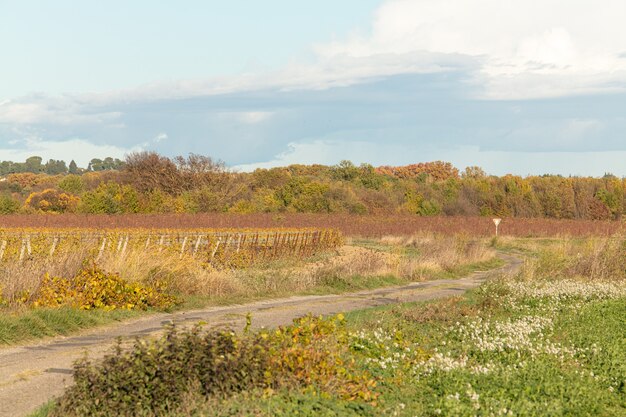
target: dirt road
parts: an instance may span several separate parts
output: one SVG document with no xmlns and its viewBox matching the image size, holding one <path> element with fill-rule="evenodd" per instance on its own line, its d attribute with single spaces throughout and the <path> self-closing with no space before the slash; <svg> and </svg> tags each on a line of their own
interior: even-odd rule
<svg viewBox="0 0 626 417">
<path fill-rule="evenodd" d="M 253 327 L 271 327 L 290 323 L 295 318 L 309 313 L 325 315 L 394 303 L 431 300 L 460 294 L 497 275 L 514 273 L 520 268 L 522 260 L 508 255 L 498 255 L 507 262 L 504 267 L 491 271 L 477 272 L 461 279 L 428 281 L 401 286 L 339 295 L 302 296 L 256 302 L 244 305 L 211 308 L 168 314 L 159 314 L 103 328 L 95 328 L 72 337 L 59 337 L 35 344 L 0 349 L 0 417 L 27 415 L 52 398 L 63 393 L 65 387 L 72 382 L 71 371 L 73 362 L 87 353 L 91 357 L 98 357 L 107 352 L 118 336 L 127 339 L 156 334 L 162 331 L 165 324 L 191 325 L 203 321 L 215 326 L 226 325 L 236 328 L 242 328 L 245 322 L 245 315 L 250 312 L 253 317 Z"/>
</svg>

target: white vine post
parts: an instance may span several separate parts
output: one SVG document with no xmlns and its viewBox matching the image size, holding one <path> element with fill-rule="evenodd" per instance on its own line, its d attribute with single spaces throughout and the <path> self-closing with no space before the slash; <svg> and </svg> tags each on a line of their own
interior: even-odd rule
<svg viewBox="0 0 626 417">
<path fill-rule="evenodd" d="M 494 218 L 493 221 L 495 225 L 495 233 L 497 237 L 498 235 L 498 227 L 501 221 L 501 219 L 499 218 Z"/>
</svg>

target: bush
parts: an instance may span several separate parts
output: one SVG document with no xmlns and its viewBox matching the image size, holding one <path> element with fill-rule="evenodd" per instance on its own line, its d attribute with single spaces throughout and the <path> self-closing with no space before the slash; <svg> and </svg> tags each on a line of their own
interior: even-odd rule
<svg viewBox="0 0 626 417">
<path fill-rule="evenodd" d="M 54 189 L 46 189 L 40 192 L 34 192 L 29 195 L 25 202 L 25 206 L 29 207 L 42 212 L 62 213 L 65 212 L 74 212 L 79 202 L 79 198 L 71 194 L 64 193 Z"/>
<path fill-rule="evenodd" d="M 79 195 L 84 192 L 85 186 L 82 177 L 75 175 L 67 175 L 60 181 L 58 185 L 60 189 L 68 193 Z"/>
<path fill-rule="evenodd" d="M 313 388 L 348 399 L 361 399 L 372 401 L 377 397 L 372 388 L 376 385 L 370 375 L 357 369 L 353 361 L 345 358 L 348 351 L 347 332 L 344 327 L 342 317 L 323 319 L 309 316 L 295 321 L 294 325 L 271 332 L 262 331 L 239 336 L 229 330 L 212 330 L 203 334 L 199 326 L 187 331 L 179 331 L 172 326 L 160 340 L 137 340 L 131 350 L 123 351 L 120 345 L 98 365 L 84 359 L 76 364 L 74 374 L 75 383 L 58 402 L 52 414 L 61 416 L 140 415 L 158 415 L 176 410 L 187 397 L 221 398 L 225 395 L 257 389 L 272 390 L 280 388 L 301 389 Z"/>
<path fill-rule="evenodd" d="M 138 284 L 131 284 L 124 281 L 119 275 L 107 273 L 94 264 L 83 268 L 73 279 L 45 276 L 39 289 L 38 297 L 34 301 L 35 307 L 56 307 L 66 305 L 84 309 L 102 308 L 109 309 L 145 309 L 149 307 L 166 308 L 174 304 L 177 300 L 172 296 L 163 293 L 158 283 L 153 287 L 145 287 Z"/>
<path fill-rule="evenodd" d="M 17 201 L 13 200 L 10 196 L 9 196 L 4 195 L 0 196 L 0 214 L 11 214 L 15 213 L 20 209 L 20 205 Z"/>
</svg>

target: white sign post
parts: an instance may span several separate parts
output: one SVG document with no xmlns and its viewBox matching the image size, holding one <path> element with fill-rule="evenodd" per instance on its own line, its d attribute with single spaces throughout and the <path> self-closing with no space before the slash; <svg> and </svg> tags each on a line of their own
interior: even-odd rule
<svg viewBox="0 0 626 417">
<path fill-rule="evenodd" d="M 495 225 L 496 229 L 496 236 L 498 236 L 498 227 L 501 221 L 501 219 L 499 218 L 494 218 L 493 221 Z"/>
</svg>

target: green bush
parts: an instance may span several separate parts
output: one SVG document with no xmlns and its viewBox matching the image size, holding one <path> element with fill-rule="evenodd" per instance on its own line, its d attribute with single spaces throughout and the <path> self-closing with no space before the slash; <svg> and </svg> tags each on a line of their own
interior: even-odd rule
<svg viewBox="0 0 626 417">
<path fill-rule="evenodd" d="M 17 212 L 20 208 L 20 204 L 9 196 L 5 195 L 0 195 L 0 214 L 12 214 Z"/>
<path fill-rule="evenodd" d="M 190 397 L 210 399 L 257 389 L 271 391 L 282 388 L 307 390 L 311 388 L 339 398 L 372 402 L 377 397 L 373 390 L 376 384 L 369 374 L 358 369 L 353 360 L 343 358 L 349 351 L 348 339 L 342 317 L 324 319 L 308 316 L 294 321 L 294 325 L 270 332 L 262 331 L 239 336 L 229 330 L 212 330 L 204 333 L 199 326 L 183 332 L 171 327 L 161 339 L 151 341 L 137 340 L 131 350 L 123 350 L 119 342 L 114 352 L 97 364 L 84 359 L 75 364 L 74 377 L 75 385 L 69 388 L 54 407 L 53 416 L 157 415 L 175 412 L 185 399 Z"/>
</svg>

